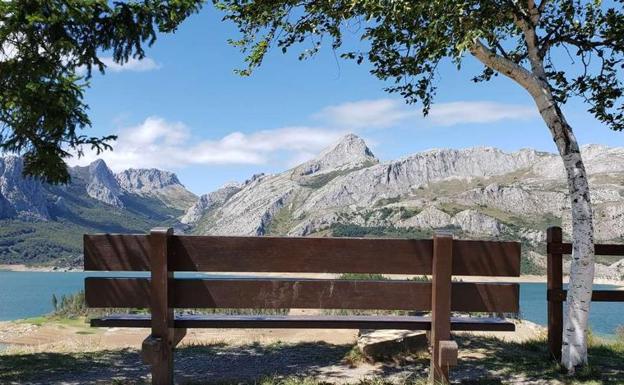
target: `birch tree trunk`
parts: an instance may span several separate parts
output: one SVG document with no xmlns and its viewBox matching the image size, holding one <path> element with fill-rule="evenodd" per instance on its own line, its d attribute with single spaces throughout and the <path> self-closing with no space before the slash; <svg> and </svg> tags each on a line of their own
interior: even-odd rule
<svg viewBox="0 0 624 385">
<path fill-rule="evenodd" d="M 552 133 L 566 172 L 572 212 L 572 243 L 573 247 L 570 274 L 566 304 L 566 314 L 564 318 L 562 356 L 562 363 L 570 372 L 574 372 L 576 367 L 587 364 L 587 329 L 594 275 L 594 259 L 595 253 L 593 237 L 594 233 L 590 193 L 587 175 L 576 138 L 558 107 L 554 104 L 544 100 L 536 100 L 542 116 Z"/>
<path fill-rule="evenodd" d="M 531 71 L 493 52 L 477 39 L 470 48 L 471 54 L 488 67 L 510 78 L 527 90 L 534 100 L 543 119 L 550 131 L 564 164 L 571 203 L 572 219 L 572 239 L 573 249 L 569 285 L 566 303 L 566 315 L 564 319 L 564 329 L 562 353 L 562 364 L 572 373 L 579 366 L 587 363 L 587 328 L 591 299 L 594 274 L 594 234 L 589 186 L 586 172 L 577 140 L 551 92 L 543 65 L 543 59 L 538 53 L 535 29 L 522 22 L 518 22 L 524 33 L 528 51 L 528 57 L 531 63 Z"/>
</svg>

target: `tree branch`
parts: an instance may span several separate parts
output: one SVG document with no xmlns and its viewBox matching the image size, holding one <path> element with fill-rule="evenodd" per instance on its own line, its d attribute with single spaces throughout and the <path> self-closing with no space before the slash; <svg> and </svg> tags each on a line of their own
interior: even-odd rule
<svg viewBox="0 0 624 385">
<path fill-rule="evenodd" d="M 471 54 L 486 66 L 508 77 L 516 82 L 529 91 L 530 94 L 535 97 L 541 95 L 541 85 L 537 78 L 525 68 L 518 64 L 497 54 L 484 45 L 479 39 L 476 39 L 470 49 Z"/>
</svg>

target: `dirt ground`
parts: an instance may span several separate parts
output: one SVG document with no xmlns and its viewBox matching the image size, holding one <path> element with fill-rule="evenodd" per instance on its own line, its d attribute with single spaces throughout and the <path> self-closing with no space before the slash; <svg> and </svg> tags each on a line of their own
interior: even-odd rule
<svg viewBox="0 0 624 385">
<path fill-rule="evenodd" d="M 179 384 L 208 380 L 212 383 L 255 381 L 266 376 L 311 376 L 320 382 L 337 383 L 354 383 L 362 379 L 382 377 L 387 381 L 402 383 L 415 376 L 427 378 L 428 356 L 412 358 L 400 362 L 370 363 L 360 360 L 355 366 L 349 358 L 358 334 L 356 330 L 220 329 L 193 329 L 188 332 L 176 352 L 176 377 Z M 140 361 L 140 344 L 149 333 L 149 329 L 107 328 L 91 328 L 83 321 L 34 324 L 23 322 L 0 322 L 0 344 L 9 345 L 0 357 L 0 361 L 12 362 L 9 369 L 15 371 L 15 375 L 0 376 L 0 383 L 41 385 L 48 384 L 132 384 L 136 382 L 110 382 L 114 379 L 126 381 L 133 379 L 146 380 L 150 369 Z M 456 337 L 469 341 L 477 336 L 498 338 L 502 341 L 523 342 L 543 335 L 543 328 L 529 322 L 518 322 L 516 333 L 458 333 Z M 460 360 L 470 361 L 485 357 L 488 353 L 481 347 L 474 346 L 467 349 L 460 349 Z M 457 379 L 482 376 L 483 368 L 469 366 L 453 371 Z M 62 367 L 68 362 L 72 362 L 68 370 L 56 370 L 54 365 Z M 32 366 L 42 366 L 39 375 L 32 372 Z"/>
</svg>

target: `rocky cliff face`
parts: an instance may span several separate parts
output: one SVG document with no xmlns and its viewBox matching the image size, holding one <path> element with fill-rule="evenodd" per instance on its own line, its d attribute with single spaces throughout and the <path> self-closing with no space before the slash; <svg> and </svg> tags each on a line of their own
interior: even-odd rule
<svg viewBox="0 0 624 385">
<path fill-rule="evenodd" d="M 7 218 L 15 218 L 27 220 L 46 220 L 50 219 L 45 195 L 42 182 L 34 178 L 23 178 L 23 162 L 21 158 L 14 156 L 7 156 L 0 159 L 0 219 Z"/>
<path fill-rule="evenodd" d="M 527 256 L 538 270 L 544 265 L 540 261 L 545 230 L 548 225 L 562 225 L 569 234 L 568 215 L 569 204 L 562 164 L 558 155 L 526 149 L 510 153 L 487 147 L 460 150 L 440 149 L 427 151 L 394 161 L 380 163 L 361 139 L 353 135 L 349 135 L 312 160 L 280 174 L 263 176 L 245 184 L 218 190 L 203 197 L 185 216 L 184 221 L 193 226 L 192 231 L 199 234 L 282 235 L 295 235 L 299 236 L 332 234 L 339 226 L 342 231 L 392 231 L 421 236 L 436 229 L 451 229 L 460 238 L 497 238 L 525 240 Z M 583 147 L 593 189 L 592 197 L 596 207 L 597 239 L 614 241 L 624 237 L 624 189 L 620 181 L 624 173 L 624 149 L 595 146 Z"/>
<path fill-rule="evenodd" d="M 122 208 L 124 205 L 120 198 L 123 193 L 113 173 L 107 166 L 103 160 L 98 159 L 88 166 L 88 181 L 86 187 L 87 194 L 91 197 L 112 206 Z"/>
<path fill-rule="evenodd" d="M 183 186 L 175 174 L 170 172 L 156 169 L 129 169 L 116 174 L 115 178 L 122 190 L 131 193 L 146 197 L 153 197 L 162 201 L 170 206 L 182 209 L 187 209 L 196 202 L 197 197 Z"/>
<path fill-rule="evenodd" d="M 202 216 L 203 216 L 212 210 L 222 205 L 233 195 L 240 191 L 245 185 L 233 182 L 225 185 L 217 190 L 207 194 L 202 195 L 186 212 L 184 216 L 181 218 L 181 222 L 185 224 L 193 224 L 200 220 Z"/>
</svg>

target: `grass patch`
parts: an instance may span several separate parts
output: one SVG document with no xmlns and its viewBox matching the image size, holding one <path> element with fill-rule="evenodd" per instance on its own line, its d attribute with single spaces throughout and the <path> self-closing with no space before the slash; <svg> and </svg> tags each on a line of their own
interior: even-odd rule
<svg viewBox="0 0 624 385">
<path fill-rule="evenodd" d="M 332 235 L 336 237 L 360 237 L 375 238 L 380 237 L 403 238 L 409 239 L 430 238 L 433 234 L 432 230 L 413 228 L 404 228 L 376 226 L 363 226 L 352 224 L 336 223 L 331 226 Z"/>
<path fill-rule="evenodd" d="M 16 323 L 25 324 L 31 324 L 37 326 L 41 326 L 49 321 L 48 317 L 43 316 L 39 316 L 37 317 L 33 317 L 15 321 Z"/>
<path fill-rule="evenodd" d="M 292 228 L 294 223 L 293 216 L 293 205 L 289 204 L 288 206 L 282 208 L 274 215 L 266 229 L 266 235 L 286 235 Z"/>
</svg>

